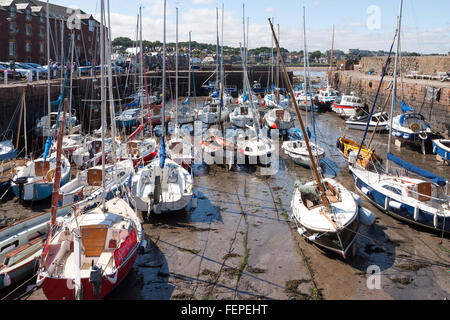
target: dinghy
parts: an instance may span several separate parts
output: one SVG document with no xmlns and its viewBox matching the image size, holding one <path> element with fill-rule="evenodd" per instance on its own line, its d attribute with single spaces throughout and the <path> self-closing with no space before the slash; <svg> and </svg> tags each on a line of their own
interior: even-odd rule
<svg viewBox="0 0 450 320">
<path fill-rule="evenodd" d="M 287 141 L 282 144 L 282 149 L 296 164 L 304 166 L 310 168 L 311 166 L 311 160 L 304 140 L 299 140 L 295 141 Z M 325 157 L 325 152 L 323 148 L 312 143 L 310 143 L 311 149 L 315 160 L 317 164 L 320 164 L 322 159 Z"/>
<path fill-rule="evenodd" d="M 0 290 L 25 279 L 32 276 L 34 272 L 38 270 L 39 266 L 38 262 L 42 253 L 42 249 L 47 239 L 50 228 L 49 224 L 51 213 L 49 212 L 34 216 L 25 220 L 16 223 L 0 231 Z M 62 212 L 58 212 L 57 217 L 57 225 L 62 222 L 65 218 L 70 218 L 70 213 L 67 217 Z"/>
</svg>

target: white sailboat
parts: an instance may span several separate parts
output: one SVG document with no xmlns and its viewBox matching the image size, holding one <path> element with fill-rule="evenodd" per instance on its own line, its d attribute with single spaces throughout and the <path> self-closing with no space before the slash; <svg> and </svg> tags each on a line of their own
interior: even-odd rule
<svg viewBox="0 0 450 320">
<path fill-rule="evenodd" d="M 332 179 L 322 179 L 317 169 L 316 163 L 311 150 L 308 137 L 296 102 L 294 102 L 294 106 L 305 141 L 311 162 L 313 173 L 316 181 L 304 183 L 297 183 L 294 192 L 292 199 L 292 216 L 297 225 L 298 232 L 312 242 L 324 248 L 338 253 L 345 257 L 347 253 L 354 243 L 359 224 L 358 217 L 358 205 L 349 191 Z M 286 70 L 272 24 L 269 18 L 270 24 L 280 60 L 281 61 L 282 69 L 291 97 L 294 101 L 294 94 L 292 86 L 287 75 Z"/>
<path fill-rule="evenodd" d="M 139 170 L 132 180 L 132 202 L 138 210 L 145 212 L 159 214 L 169 212 L 175 212 L 183 210 L 190 204 L 193 197 L 193 177 L 183 167 L 172 160 L 166 158 L 166 134 L 165 121 L 163 121 L 162 127 L 164 132 L 161 141 L 159 159 L 154 160 L 150 164 Z M 166 104 L 165 94 L 166 82 L 166 1 L 164 1 L 164 31 L 163 54 L 163 96 L 162 109 L 164 115 Z"/>
</svg>

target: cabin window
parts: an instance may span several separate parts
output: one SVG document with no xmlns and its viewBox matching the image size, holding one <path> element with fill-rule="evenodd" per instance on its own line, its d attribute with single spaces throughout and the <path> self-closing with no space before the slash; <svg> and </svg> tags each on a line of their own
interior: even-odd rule
<svg viewBox="0 0 450 320">
<path fill-rule="evenodd" d="M 1 248 L 0 253 L 8 252 L 12 250 L 13 249 L 17 248 L 19 244 L 19 241 L 17 240 Z"/>
<path fill-rule="evenodd" d="M 385 186 L 383 186 L 383 188 L 392 192 L 398 195 L 402 195 L 402 194 L 401 190 L 391 186 L 387 185 Z"/>
</svg>

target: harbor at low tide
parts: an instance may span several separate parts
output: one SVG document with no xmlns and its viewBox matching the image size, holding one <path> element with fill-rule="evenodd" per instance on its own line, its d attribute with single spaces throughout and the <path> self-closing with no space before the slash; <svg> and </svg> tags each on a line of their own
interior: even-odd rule
<svg viewBox="0 0 450 320">
<path fill-rule="evenodd" d="M 440 300 L 448 298 L 450 291 L 448 272 L 450 264 L 450 240 L 439 234 L 407 224 L 384 214 L 364 200 L 364 206 L 375 214 L 376 222 L 372 227 L 361 226 L 356 242 L 356 256 L 344 260 L 336 255 L 324 252 L 306 241 L 298 234 L 294 221 L 290 219 L 292 191 L 296 180 L 308 181 L 312 178 L 310 170 L 296 165 L 280 151 L 280 171 L 274 176 L 262 176 L 258 174 L 259 167 L 243 166 L 231 171 L 219 166 L 198 166 L 194 168 L 196 189 L 199 196 L 198 207 L 186 212 L 153 217 L 143 225 L 148 246 L 138 258 L 128 277 L 107 298 L 111 300 L 188 299 L 283 299 L 433 299 Z M 329 112 L 316 115 L 317 141 L 327 150 L 323 168 L 327 176 L 337 173 L 337 180 L 350 190 L 355 191 L 352 179 L 348 173 L 347 164 L 335 147 L 337 137 L 344 135 L 359 141 L 362 131 L 345 130 L 345 122 L 333 113 Z M 450 171 L 448 166 L 437 160 L 435 155 L 424 155 L 408 147 L 392 151 L 416 165 L 448 179 Z M 2 215 L 11 223 L 50 209 L 50 202 L 45 202 L 21 205 L 18 200 L 10 199 L 1 205 Z M 46 299 L 41 290 L 32 290 L 36 278 L 2 292 L 2 298 L 9 294 L 8 299 L 37 300 Z M 367 283 L 369 266 L 379 266 L 381 289 L 369 290 Z M 378 154 L 385 154 L 388 134 L 376 134 L 374 142 Z"/>
</svg>

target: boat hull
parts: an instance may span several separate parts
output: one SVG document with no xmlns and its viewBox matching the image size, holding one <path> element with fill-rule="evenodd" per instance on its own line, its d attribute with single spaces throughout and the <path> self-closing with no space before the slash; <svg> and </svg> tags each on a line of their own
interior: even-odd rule
<svg viewBox="0 0 450 320">
<path fill-rule="evenodd" d="M 450 145 L 450 140 L 433 140 L 433 153 L 437 155 L 446 162 L 450 165 L 450 148 L 445 145 L 444 143 L 446 143 Z"/>
<path fill-rule="evenodd" d="M 44 293 L 48 300 L 75 300 L 75 291 L 72 283 L 73 279 L 57 278 L 43 278 L 41 285 Z M 121 282 L 128 274 L 132 268 L 138 253 L 138 247 L 136 247 L 127 260 L 117 271 L 117 280 L 114 284 L 105 276 L 102 277 L 102 284 L 99 299 L 103 299 L 118 286 Z M 97 298 L 94 293 L 94 289 L 92 283 L 89 282 L 89 278 L 81 278 L 82 290 L 82 300 L 96 300 Z M 114 275 L 110 275 L 112 278 Z"/>
<path fill-rule="evenodd" d="M 432 213 L 425 210 L 419 209 L 419 212 L 417 220 L 414 219 L 414 214 L 415 208 L 403 202 L 399 208 L 395 208 L 389 205 L 386 206 L 387 202 L 389 204 L 392 199 L 386 195 L 373 188 L 361 178 L 352 170 L 350 170 L 354 180 L 358 192 L 366 198 L 370 202 L 383 212 L 405 222 L 424 227 L 437 231 L 450 233 L 450 219 L 442 216 L 437 216 L 437 220 L 435 225 L 435 215 Z"/>
</svg>

